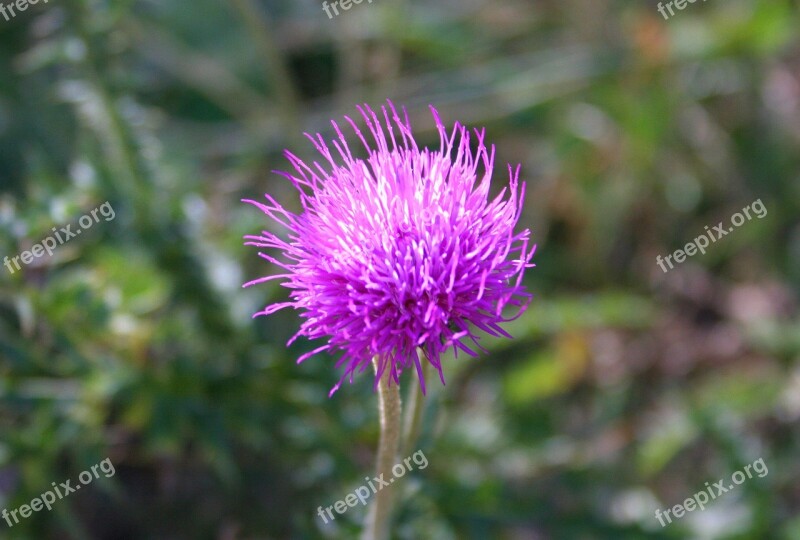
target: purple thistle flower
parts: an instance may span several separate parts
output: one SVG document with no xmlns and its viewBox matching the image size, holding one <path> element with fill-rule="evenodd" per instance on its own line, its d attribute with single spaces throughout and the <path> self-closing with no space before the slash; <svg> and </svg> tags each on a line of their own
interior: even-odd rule
<svg viewBox="0 0 800 540">
<path fill-rule="evenodd" d="M 278 172 L 291 181 L 300 194 L 303 213 L 293 214 L 266 193 L 267 204 L 245 199 L 290 232 L 287 241 L 267 230 L 259 236 L 245 236 L 246 245 L 277 249 L 284 261 L 264 253 L 258 254 L 287 272 L 250 281 L 245 286 L 280 278 L 290 291 L 290 301 L 270 305 L 253 316 L 268 315 L 288 306 L 299 310 L 304 321 L 287 346 L 300 336 L 328 341 L 300 358 L 297 363 L 325 350 L 341 354 L 335 367 L 345 366 L 344 374 L 328 395 L 335 393 L 344 379 L 367 369 L 375 355 L 379 360 L 375 386 L 386 368 L 391 370 L 391 379 L 397 384 L 402 370 L 414 364 L 424 394 L 425 385 L 419 352 L 437 369 L 444 385 L 440 355 L 450 347 L 477 356 L 467 343 L 482 350 L 475 332 L 479 330 L 494 336 L 512 337 L 499 326 L 523 313 L 532 297 L 521 284 L 525 268 L 531 267 L 536 245 L 529 246 L 529 229 L 514 232 L 522 207 L 525 183 L 519 188 L 519 165 L 514 171 L 509 165 L 510 185 L 490 201 L 489 190 L 494 160 L 494 146 L 489 153 L 484 143 L 485 130 L 474 130 L 478 150 L 471 152 L 469 130 L 457 122 L 449 135 L 434 108 L 430 107 L 441 139 L 439 150 L 420 149 L 415 142 L 405 108 L 401 119 L 391 101 L 381 109 L 385 125 L 369 106 L 358 107 L 375 142 L 371 146 L 354 121 L 345 117 L 368 153 L 366 160 L 354 156 L 336 122 L 331 122 L 339 138 L 332 141 L 336 156 L 321 135 L 307 136 L 327 163 L 308 165 L 289 151 L 284 152 L 297 174 Z M 510 305 L 517 313 L 505 318 L 503 311 Z M 479 181 L 478 166 L 483 170 Z"/>
</svg>

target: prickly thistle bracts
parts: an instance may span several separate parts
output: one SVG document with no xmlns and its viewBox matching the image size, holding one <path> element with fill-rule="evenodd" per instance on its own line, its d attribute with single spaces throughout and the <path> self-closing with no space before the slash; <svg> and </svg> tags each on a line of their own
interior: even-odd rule
<svg viewBox="0 0 800 540">
<path fill-rule="evenodd" d="M 286 271 L 245 283 L 245 287 L 277 278 L 290 290 L 289 301 L 272 304 L 253 316 L 268 315 L 288 306 L 299 310 L 304 322 L 289 344 L 301 336 L 326 342 L 298 359 L 298 363 L 324 350 L 339 355 L 336 368 L 344 367 L 343 377 L 330 393 L 334 394 L 343 380 L 367 369 L 373 357 L 380 359 L 375 385 L 387 368 L 396 384 L 403 369 L 414 367 L 425 392 L 421 362 L 431 362 L 443 380 L 441 354 L 451 347 L 477 357 L 479 332 L 511 338 L 499 325 L 520 316 L 532 298 L 521 283 L 535 251 L 528 228 L 515 233 L 523 202 L 525 183 L 519 184 L 519 168 L 509 167 L 510 183 L 493 199 L 488 195 L 494 162 L 494 146 L 489 151 L 484 143 L 485 129 L 472 132 L 457 122 L 449 134 L 434 107 L 430 107 L 442 142 L 437 150 L 417 147 L 405 109 L 402 119 L 391 102 L 377 113 L 367 106 L 358 108 L 370 133 L 365 135 L 351 118 L 345 117 L 365 150 L 367 158 L 357 158 L 336 122 L 331 122 L 338 137 L 327 143 L 321 135 L 307 136 L 325 161 L 309 165 L 287 150 L 285 154 L 295 173 L 278 173 L 289 179 L 298 191 L 303 210 L 299 215 L 287 210 L 267 193 L 265 202 L 243 200 L 261 209 L 271 220 L 284 228 L 283 235 L 264 230 L 261 235 L 245 237 L 246 245 L 272 250 L 258 255 Z M 471 150 L 471 136 L 477 149 Z"/>
</svg>

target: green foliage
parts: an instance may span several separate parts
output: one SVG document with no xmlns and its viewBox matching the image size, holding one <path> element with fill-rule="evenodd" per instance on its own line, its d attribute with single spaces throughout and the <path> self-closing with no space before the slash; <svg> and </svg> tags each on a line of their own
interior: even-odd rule
<svg viewBox="0 0 800 540">
<path fill-rule="evenodd" d="M 357 536 L 365 512 L 359 505 L 325 526 L 316 510 L 333 504 L 371 476 L 377 434 L 375 398 L 368 373 L 327 399 L 339 375 L 330 356 L 294 363 L 313 343 L 285 344 L 301 322 L 293 312 L 252 320 L 250 314 L 288 293 L 275 283 L 242 291 L 241 283 L 274 271 L 241 241 L 266 225 L 261 215 L 238 201 L 268 192 L 289 206 L 300 206 L 286 181 L 269 171 L 285 168 L 284 147 L 304 157 L 313 154 L 301 131 L 331 133 L 327 120 L 351 113 L 358 102 L 405 104 L 422 141 L 437 140 L 426 104 L 435 104 L 446 121 L 485 127 L 497 150 L 498 178 L 506 162 L 520 163 L 528 185 L 524 220 L 540 247 L 527 283 L 535 296 L 530 310 L 507 326 L 515 340 L 487 338 L 481 359 L 447 357 L 444 388 L 432 383 L 420 445 L 431 463 L 393 487 L 402 497 L 396 521 L 396 538 L 730 538 L 798 538 L 799 369 L 800 213 L 800 19 L 796 0 L 718 0 L 692 4 L 665 22 L 651 3 L 573 1 L 432 3 L 385 0 L 359 4 L 330 21 L 316 2 L 235 0 L 164 3 L 148 1 L 53 0 L 0 23 L 0 256 L 14 257 L 108 200 L 117 214 L 13 274 L 0 269 L 0 508 L 13 509 L 108 457 L 117 471 L 10 528 L 0 520 L 0 538 L 346 538 Z M 770 469 L 709 506 L 662 529 L 654 515 L 761 457 Z M 665 275 L 655 263 L 758 198 L 769 215 L 749 222 Z"/>
</svg>

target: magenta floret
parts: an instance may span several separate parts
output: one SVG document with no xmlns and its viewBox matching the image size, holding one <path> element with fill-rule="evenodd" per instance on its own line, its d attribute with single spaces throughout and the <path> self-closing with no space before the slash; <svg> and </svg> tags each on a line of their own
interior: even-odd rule
<svg viewBox="0 0 800 540">
<path fill-rule="evenodd" d="M 530 230 L 514 232 L 522 207 L 525 183 L 519 184 L 519 168 L 509 168 L 509 185 L 490 201 L 489 190 L 494 160 L 494 146 L 489 152 L 484 143 L 485 130 L 474 130 L 477 150 L 470 149 L 470 131 L 457 122 L 449 135 L 434 108 L 430 107 L 442 142 L 437 150 L 419 149 L 404 109 L 402 120 L 391 102 L 381 108 L 384 123 L 369 106 L 358 107 L 372 136 L 372 145 L 352 119 L 345 117 L 368 153 L 367 160 L 354 157 L 336 121 L 332 123 L 338 137 L 328 144 L 321 135 L 307 136 L 327 163 L 308 165 L 287 150 L 286 155 L 296 172 L 283 173 L 299 191 L 303 212 L 298 215 L 288 211 L 268 194 L 264 203 L 246 199 L 289 232 L 285 238 L 268 231 L 245 237 L 247 245 L 274 250 L 273 254 L 258 254 L 286 272 L 257 279 L 244 286 L 279 278 L 291 291 L 288 301 L 270 305 L 253 316 L 268 315 L 287 306 L 299 310 L 304 321 L 294 338 L 325 339 L 325 344 L 298 358 L 298 362 L 325 350 L 341 355 L 335 367 L 345 367 L 342 378 L 330 392 L 335 392 L 343 380 L 367 369 L 374 355 L 379 358 L 378 380 L 385 369 L 391 369 L 392 380 L 398 383 L 401 372 L 413 364 L 425 392 L 421 361 L 429 361 L 444 382 L 440 357 L 449 347 L 477 356 L 471 345 L 482 350 L 475 332 L 510 337 L 499 325 L 517 317 L 526 309 L 531 296 L 521 283 L 525 269 L 531 266 L 536 246 L 529 243 Z M 503 315 L 507 308 L 513 308 L 510 316 Z"/>
</svg>

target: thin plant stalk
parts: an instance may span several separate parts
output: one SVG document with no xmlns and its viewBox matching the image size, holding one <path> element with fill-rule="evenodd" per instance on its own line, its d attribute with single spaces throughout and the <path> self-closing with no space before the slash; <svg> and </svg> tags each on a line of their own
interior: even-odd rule
<svg viewBox="0 0 800 540">
<path fill-rule="evenodd" d="M 411 453 L 420 433 L 425 403 L 425 397 L 421 389 L 421 385 L 418 377 L 413 377 L 410 382 L 411 386 L 407 398 L 407 406 L 404 419 L 403 442 L 401 456 L 407 456 Z M 428 362 L 422 362 L 422 377 L 427 380 Z"/>
<path fill-rule="evenodd" d="M 401 402 L 398 383 L 390 384 L 391 376 L 391 369 L 387 365 L 378 385 L 378 390 L 380 425 L 380 435 L 376 467 L 377 477 L 389 481 L 392 477 L 392 467 L 396 463 L 400 444 L 401 426 Z M 361 540 L 388 540 L 391 515 L 394 501 L 392 488 L 385 488 L 377 491 L 370 507 Z M 377 374 L 379 366 L 379 361 L 376 356 L 372 361 Z"/>
</svg>

